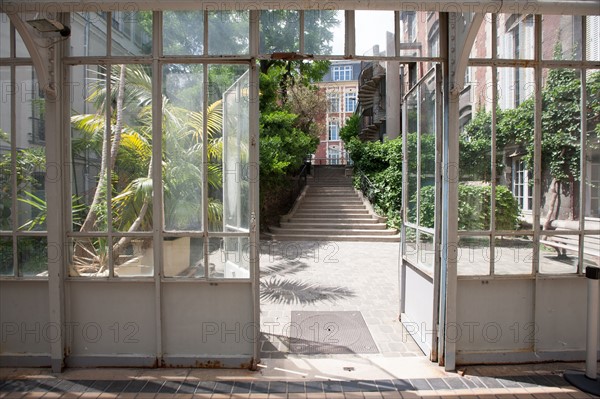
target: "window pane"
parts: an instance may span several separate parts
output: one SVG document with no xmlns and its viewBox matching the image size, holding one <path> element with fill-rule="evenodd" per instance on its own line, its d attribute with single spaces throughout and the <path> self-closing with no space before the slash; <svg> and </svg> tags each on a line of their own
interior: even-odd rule
<svg viewBox="0 0 600 399">
<path fill-rule="evenodd" d="M 108 132 L 105 128 L 105 114 L 103 102 L 97 105 L 96 99 L 102 99 L 106 93 L 106 69 L 100 66 L 84 65 L 71 67 L 71 78 L 73 83 L 71 93 L 71 164 L 72 216 L 73 231 L 107 231 L 107 198 L 106 194 L 107 186 L 107 177 L 106 172 L 101 173 L 102 155 L 104 144 L 108 139 Z"/>
<path fill-rule="evenodd" d="M 572 273 L 576 273 L 577 269 L 579 253 L 579 237 L 576 235 L 540 235 L 540 268 L 540 273 L 553 274 Z"/>
<path fill-rule="evenodd" d="M 163 51 L 164 55 L 202 55 L 204 50 L 204 13 L 201 11 L 165 11 L 163 14 Z"/>
<path fill-rule="evenodd" d="M 343 10 L 313 10 L 304 12 L 304 33 L 305 47 L 304 52 L 308 54 L 325 55 L 343 55 L 345 42 L 345 14 Z"/>
<path fill-rule="evenodd" d="M 10 45 L 10 31 L 11 27 L 10 25 L 10 21 L 7 15 L 1 12 L 0 17 L 0 58 L 7 58 L 11 56 L 10 51 L 11 46 Z"/>
<path fill-rule="evenodd" d="M 275 52 L 297 52 L 300 50 L 299 45 L 299 12 L 290 10 L 263 10 L 260 14 L 260 47 L 259 52 L 262 54 L 267 54 Z"/>
<path fill-rule="evenodd" d="M 250 171 L 248 162 L 249 148 L 249 91 L 248 68 L 244 66 L 222 65 L 211 65 L 209 69 L 210 103 L 222 107 L 222 122 L 217 120 L 209 126 L 208 152 L 209 156 L 207 170 L 209 190 L 208 195 L 208 218 L 210 231 L 245 231 L 249 225 L 249 177 Z"/>
<path fill-rule="evenodd" d="M 111 160 L 112 164 L 112 177 L 111 181 L 112 191 L 112 221 L 113 229 L 117 231 L 152 231 L 152 199 L 153 195 L 152 174 L 152 121 L 151 117 L 152 109 L 152 81 L 151 70 L 148 66 L 140 65 L 118 65 L 112 67 L 112 84 L 111 91 L 117 99 L 113 105 L 111 118 L 113 127 L 111 145 L 117 151 L 111 150 L 115 155 Z M 124 100 L 119 102 L 119 94 L 122 90 Z"/>
<path fill-rule="evenodd" d="M 356 95 L 355 91 L 350 93 L 345 93 L 345 103 L 344 108 L 345 106 L 344 112 L 348 113 L 352 113 L 355 111 L 356 107 Z"/>
<path fill-rule="evenodd" d="M 153 242 L 151 237 L 146 238 L 138 237 L 121 237 L 114 239 L 113 248 L 114 270 L 114 276 L 120 277 L 153 276 L 154 265 Z"/>
<path fill-rule="evenodd" d="M 328 108 L 328 112 L 339 112 L 339 97 L 338 93 L 334 92 L 328 92 L 327 94 Z"/>
<path fill-rule="evenodd" d="M 557 15 L 544 15 L 542 23 L 542 55 L 543 59 L 554 60 L 581 60 L 582 26 L 581 21 L 583 17 L 567 15 L 563 16 Z"/>
<path fill-rule="evenodd" d="M 501 14 L 497 16 L 498 57 L 506 59 L 533 59 L 534 55 L 534 20 L 533 15 L 507 14 Z"/>
<path fill-rule="evenodd" d="M 439 36 L 439 16 L 437 12 L 414 11 L 402 11 L 400 14 L 400 55 L 411 57 L 435 57 L 439 56 L 440 41 Z"/>
<path fill-rule="evenodd" d="M 432 272 L 434 267 L 435 257 L 434 237 L 430 234 L 422 232 L 419 233 L 418 250 L 418 261 L 419 265 Z"/>
<path fill-rule="evenodd" d="M 580 189 L 581 127 L 581 108 L 580 104 L 581 92 L 581 84 L 579 72 L 571 69 L 545 69 L 541 72 L 544 79 L 542 91 L 543 100 L 542 123 L 542 181 L 540 222 L 544 230 L 565 229 L 579 230 Z"/>
<path fill-rule="evenodd" d="M 463 276 L 470 276 L 489 275 L 490 273 L 491 250 L 490 245 L 490 238 L 486 236 L 484 237 L 471 237 L 461 236 L 459 240 L 457 255 L 457 274 Z"/>
<path fill-rule="evenodd" d="M 204 262 L 204 242 L 203 238 L 189 237 L 166 237 L 163 242 L 163 272 L 165 277 L 204 277 L 205 273 Z"/>
<path fill-rule="evenodd" d="M 147 55 L 152 53 L 152 12 L 148 11 L 118 11 L 112 13 L 110 23 L 112 27 L 112 46 L 111 51 L 112 55 Z"/>
<path fill-rule="evenodd" d="M 356 10 L 355 15 L 356 49 L 356 55 L 373 56 L 391 56 L 395 55 L 394 35 L 395 31 L 394 24 L 394 11 L 376 11 Z"/>
<path fill-rule="evenodd" d="M 16 100 L 16 117 L 15 121 L 16 129 L 17 164 L 17 200 L 18 228 L 24 230 L 46 230 L 46 206 L 45 183 L 46 158 L 45 153 L 45 101 L 40 95 L 41 91 L 32 67 L 21 66 L 15 70 L 15 83 L 19 89 Z"/>
<path fill-rule="evenodd" d="M 249 11 L 216 11 L 214 12 L 209 12 L 208 21 L 209 25 L 208 32 L 209 38 L 208 53 L 211 55 L 229 55 L 248 54 L 249 50 Z"/>
<path fill-rule="evenodd" d="M 15 274 L 13 270 L 14 266 L 13 261 L 13 239 L 10 237 L 0 237 L 0 276 L 11 276 Z"/>
<path fill-rule="evenodd" d="M 20 34 L 15 30 L 15 56 L 18 57 L 22 57 L 29 58 L 30 56 L 28 51 L 26 47 Z"/>
<path fill-rule="evenodd" d="M 165 230 L 202 230 L 203 203 L 202 199 L 203 183 L 203 104 L 204 82 L 202 65 L 173 65 L 165 65 L 163 70 L 165 99 L 163 120 L 163 198 Z M 208 109 L 208 119 L 209 127 L 213 125 L 219 126 L 221 122 L 222 108 L 220 103 L 214 103 Z M 210 142 L 209 150 L 215 148 L 215 137 Z"/>
<path fill-rule="evenodd" d="M 71 36 L 69 37 L 70 47 L 70 55 L 75 56 L 101 56 L 106 55 L 107 41 L 107 28 L 106 13 L 94 12 L 77 12 L 71 14 L 70 29 L 71 27 Z"/>
<path fill-rule="evenodd" d="M 247 237 L 227 237 L 223 238 L 217 237 L 213 237 L 209 239 L 209 269 L 210 277 L 215 278 L 249 278 L 249 246 Z"/>
<path fill-rule="evenodd" d="M 480 27 L 469 56 L 471 58 L 491 58 L 492 54 L 491 40 L 492 36 L 492 21 L 493 15 L 487 12 L 484 16 L 483 22 Z"/>
<path fill-rule="evenodd" d="M 524 274 L 531 274 L 533 262 L 533 244 L 531 236 L 524 236 L 520 237 L 514 236 L 507 236 L 495 239 L 495 274 L 503 275 Z"/>
<path fill-rule="evenodd" d="M 19 237 L 17 241 L 19 275 L 22 276 L 47 276 L 48 262 L 48 258 L 47 237 Z"/>
<path fill-rule="evenodd" d="M 586 202 L 584 205 L 585 225 L 585 229 L 600 229 L 600 225 L 589 218 L 600 218 L 600 141 L 598 133 L 600 118 L 600 70 L 586 70 L 587 114 L 586 157 Z"/>
<path fill-rule="evenodd" d="M 407 221 L 413 223 L 417 224 L 417 170 L 418 166 L 417 151 L 417 126 L 418 122 L 417 111 L 417 90 L 413 90 L 408 96 L 406 100 L 407 112 L 407 151 L 408 175 L 407 194 L 406 198 L 408 199 L 407 214 Z"/>
<path fill-rule="evenodd" d="M 428 207 L 432 210 L 435 206 L 435 192 L 436 160 L 435 156 L 436 148 L 436 121 L 435 86 L 435 75 L 432 74 L 428 80 L 420 86 L 419 94 L 420 98 L 420 151 L 421 157 L 420 162 L 420 191 L 419 200 L 420 212 L 419 225 L 424 227 L 433 228 L 434 226 L 435 212 L 431 212 L 433 217 L 425 218 L 423 211 Z"/>
<path fill-rule="evenodd" d="M 585 271 L 586 266 L 600 267 L 600 235 L 596 234 L 590 235 L 584 235 L 584 241 L 583 245 L 584 255 L 583 270 Z"/>
<path fill-rule="evenodd" d="M 108 260 L 109 256 L 108 241 L 107 237 L 93 237 L 91 238 L 75 238 L 71 239 L 70 248 L 70 253 L 69 276 L 74 277 L 108 277 L 108 273 L 109 264 Z"/>
<path fill-rule="evenodd" d="M 404 258 L 409 261 L 413 265 L 417 265 L 418 256 L 417 251 L 417 230 L 413 228 L 409 227 L 405 227 L 405 236 L 406 234 L 405 243 L 405 247 Z"/>
<path fill-rule="evenodd" d="M 597 37 L 600 37 L 600 16 L 596 15 L 591 16 L 586 16 L 587 28 L 586 36 L 587 54 L 587 60 L 592 61 L 600 61 L 600 42 Z"/>
<path fill-rule="evenodd" d="M 11 116 L 12 104 L 12 95 L 9 93 L 5 93 L 0 104 L 0 202 L 0 230 L 12 230 L 13 220 L 12 201 L 13 197 L 12 192 L 12 166 L 11 141 L 12 120 Z M 0 69 L 0 83 L 1 87 L 11 87 L 11 75 L 10 68 L 1 66 Z"/>
</svg>

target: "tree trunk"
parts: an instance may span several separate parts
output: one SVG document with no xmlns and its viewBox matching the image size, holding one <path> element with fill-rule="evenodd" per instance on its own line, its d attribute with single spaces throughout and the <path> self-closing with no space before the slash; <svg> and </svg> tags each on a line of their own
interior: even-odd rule
<svg viewBox="0 0 600 399">
<path fill-rule="evenodd" d="M 550 230 L 552 221 L 556 218 L 557 212 L 557 205 L 559 193 L 559 187 L 560 183 L 553 177 L 551 184 L 550 195 L 551 195 L 548 209 L 545 222 L 543 226 L 543 230 Z"/>
<path fill-rule="evenodd" d="M 108 154 L 107 149 L 111 131 L 110 127 L 110 123 L 106 123 L 105 128 L 102 146 L 101 168 L 99 174 L 99 180 L 95 191 L 93 200 L 85 220 L 80 229 L 81 232 L 87 232 L 91 230 L 97 219 L 97 214 L 95 210 L 101 200 L 102 187 L 107 183 L 107 162 Z M 125 79 L 126 65 L 121 65 L 116 106 L 116 120 L 114 138 L 111 144 L 111 169 L 114 168 L 120 142 L 123 119 L 123 107 L 125 87 Z M 106 92 L 105 105 L 108 107 L 110 103 L 110 93 Z"/>
</svg>

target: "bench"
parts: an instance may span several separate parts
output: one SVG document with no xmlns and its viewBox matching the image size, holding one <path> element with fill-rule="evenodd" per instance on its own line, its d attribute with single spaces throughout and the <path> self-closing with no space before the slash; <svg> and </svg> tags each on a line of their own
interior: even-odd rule
<svg viewBox="0 0 600 399">
<path fill-rule="evenodd" d="M 548 235 L 540 237 L 540 243 L 553 248 L 556 250 L 559 257 L 566 257 L 568 252 L 574 253 L 577 257 L 579 252 L 579 235 L 558 235 Z M 583 247 L 584 258 L 594 264 L 600 266 L 600 235 L 585 235 L 584 238 L 584 249 Z"/>
</svg>

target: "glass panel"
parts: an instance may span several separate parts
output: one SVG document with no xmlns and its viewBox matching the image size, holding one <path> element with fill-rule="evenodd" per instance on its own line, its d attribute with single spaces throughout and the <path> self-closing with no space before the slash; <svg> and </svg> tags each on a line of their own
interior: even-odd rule
<svg viewBox="0 0 600 399">
<path fill-rule="evenodd" d="M 263 10 L 260 14 L 260 45 L 259 52 L 262 54 L 269 54 L 275 52 L 299 52 L 299 12 L 290 10 Z"/>
<path fill-rule="evenodd" d="M 582 28 L 582 17 L 567 15 L 563 16 L 557 15 L 544 15 L 542 23 L 542 55 L 543 59 L 554 60 L 581 60 Z"/>
<path fill-rule="evenodd" d="M 17 209 L 19 230 L 45 230 L 47 213 L 45 189 L 45 172 L 46 168 L 45 145 L 46 140 L 45 133 L 45 100 L 39 95 L 44 93 L 41 91 L 32 67 L 22 66 L 16 69 L 15 78 L 15 83 L 19 89 L 17 96 L 16 119 L 17 173 Z"/>
<path fill-rule="evenodd" d="M 47 237 L 19 237 L 17 243 L 19 276 L 47 276 L 48 262 L 48 252 Z"/>
<path fill-rule="evenodd" d="M 75 238 L 71 239 L 70 250 L 70 255 L 69 276 L 74 277 L 107 277 L 109 273 L 108 270 L 108 239 L 105 237 L 94 237 L 90 238 Z"/>
<path fill-rule="evenodd" d="M 586 16 L 587 22 L 586 42 L 587 48 L 587 60 L 592 61 L 600 61 L 600 42 L 597 37 L 600 37 L 600 15 L 594 15 L 592 16 Z"/>
<path fill-rule="evenodd" d="M 105 79 L 105 69 L 100 66 L 83 65 L 71 67 L 71 76 L 73 84 L 71 90 L 71 165 L 72 215 L 73 231 L 107 231 L 106 172 L 101 173 L 102 157 L 104 144 L 108 139 L 108 133 L 105 129 L 104 97 L 106 92 Z"/>
<path fill-rule="evenodd" d="M 13 256 L 13 239 L 10 237 L 0 237 L 0 276 L 13 276 L 14 274 L 13 267 L 14 269 Z"/>
<path fill-rule="evenodd" d="M 573 273 L 577 272 L 579 252 L 579 237 L 576 235 L 540 235 L 540 265 L 539 267 L 540 273 L 552 274 Z"/>
<path fill-rule="evenodd" d="M 533 254 L 533 244 L 531 236 L 503 236 L 495 239 L 495 274 L 501 275 L 528 274 L 532 274 Z"/>
<path fill-rule="evenodd" d="M 501 14 L 497 16 L 498 58 L 509 59 L 533 59 L 534 55 L 534 20 L 533 15 L 507 14 Z"/>
<path fill-rule="evenodd" d="M 165 277 L 204 277 L 205 273 L 204 264 L 204 242 L 203 238 L 187 237 L 166 237 L 163 242 L 163 272 Z"/>
<path fill-rule="evenodd" d="M 22 57 L 29 58 L 30 56 L 28 51 L 26 47 L 20 34 L 15 30 L 15 56 L 18 57 Z"/>
<path fill-rule="evenodd" d="M 581 130 L 581 108 L 580 103 L 581 93 L 581 85 L 578 71 L 567 69 L 556 69 L 550 70 L 544 69 L 542 73 L 544 80 L 542 91 L 543 100 L 542 127 L 542 179 L 540 223 L 544 230 L 565 229 L 579 229 L 579 215 L 580 203 L 579 186 L 581 148 L 580 144 Z"/>
<path fill-rule="evenodd" d="M 585 229 L 600 229 L 600 223 L 597 219 L 600 218 L 600 139 L 598 134 L 600 119 L 600 70 L 589 70 L 586 72 L 587 110 L 586 166 L 586 203 L 584 204 L 585 224 Z M 593 220 L 591 218 L 597 218 Z"/>
<path fill-rule="evenodd" d="M 435 196 L 436 160 L 435 156 L 436 142 L 435 73 L 421 85 L 420 96 L 420 147 L 421 155 L 420 164 L 421 168 L 420 181 L 419 207 L 420 211 L 419 225 L 425 227 L 434 228 L 435 212 Z"/>
<path fill-rule="evenodd" d="M 165 95 L 163 131 L 163 163 L 164 217 L 166 230 L 202 230 L 203 203 L 202 198 L 203 172 L 203 113 L 202 109 L 204 88 L 203 65 L 166 65 L 163 70 L 163 84 Z M 208 110 L 209 131 L 219 130 L 221 122 L 221 103 L 212 103 Z M 214 151 L 218 146 L 217 137 L 211 137 L 209 151 Z M 214 173 L 213 184 L 220 182 L 218 170 L 208 169 Z"/>
<path fill-rule="evenodd" d="M 111 13 L 112 40 L 111 55 L 147 55 L 152 53 L 152 12 L 148 11 L 119 11 Z"/>
<path fill-rule="evenodd" d="M 12 155 L 11 151 L 12 109 L 12 94 L 7 92 L 3 94 L 0 103 L 0 230 L 12 230 L 12 201 L 13 197 L 12 192 Z M 1 87 L 11 87 L 11 73 L 9 67 L 0 67 L 0 83 Z"/>
<path fill-rule="evenodd" d="M 209 13 L 208 19 L 209 23 L 209 36 L 208 53 L 211 55 L 229 55 L 248 54 L 249 50 L 249 11 L 216 11 Z"/>
<path fill-rule="evenodd" d="M 238 231 L 249 227 L 249 206 L 248 202 L 249 172 L 248 168 L 249 132 L 249 105 L 248 68 L 244 66 L 222 65 L 210 65 L 209 70 L 209 84 L 211 88 L 210 99 L 215 105 L 222 107 L 222 122 L 215 117 L 215 123 L 210 125 L 208 145 L 212 147 L 208 149 L 209 161 L 207 169 L 209 187 L 208 198 L 209 231 Z"/>
<path fill-rule="evenodd" d="M 163 14 L 163 51 L 164 55 L 202 55 L 204 51 L 204 13 L 201 11 L 165 11 Z"/>
<path fill-rule="evenodd" d="M 343 55 L 345 42 L 345 14 L 343 10 L 313 10 L 304 12 L 304 35 L 305 47 L 304 52 L 308 54 L 327 55 Z"/>
<path fill-rule="evenodd" d="M 11 56 L 10 51 L 10 21 L 7 15 L 1 12 L 0 17 L 0 58 L 7 58 Z M 1 87 L 5 87 L 4 85 Z"/>
<path fill-rule="evenodd" d="M 408 199 L 407 214 L 407 221 L 413 223 L 417 224 L 417 170 L 418 166 L 417 153 L 417 125 L 418 121 L 417 112 L 417 90 L 413 90 L 405 99 L 407 108 L 407 126 L 408 130 L 407 139 L 407 151 L 408 173 L 407 194 L 406 198 Z"/>
<path fill-rule="evenodd" d="M 107 30 L 106 13 L 94 12 L 77 12 L 71 14 L 70 29 L 71 27 L 71 36 L 69 37 L 70 47 L 70 55 L 75 56 L 102 56 L 106 55 L 107 43 Z"/>
<path fill-rule="evenodd" d="M 457 255 L 457 274 L 463 276 L 489 275 L 490 273 L 491 250 L 490 245 L 490 238 L 486 236 L 481 238 L 477 236 L 473 237 L 461 236 L 459 239 Z"/>
<path fill-rule="evenodd" d="M 409 227 L 405 227 L 405 236 L 406 234 L 405 243 L 405 247 L 404 258 L 414 265 L 417 265 L 417 230 Z"/>
<path fill-rule="evenodd" d="M 209 240 L 209 269 L 210 277 L 215 278 L 249 278 L 249 246 L 247 237 L 211 237 Z"/>
<path fill-rule="evenodd" d="M 402 11 L 400 14 L 400 55 L 411 57 L 434 57 L 439 56 L 440 41 L 439 36 L 439 16 L 437 12 L 411 11 Z"/>
<path fill-rule="evenodd" d="M 600 267 L 600 235 L 596 234 L 591 235 L 584 235 L 584 241 L 583 245 L 584 249 L 584 260 L 583 264 L 584 268 L 583 270 L 585 271 L 585 267 L 588 266 Z"/>
<path fill-rule="evenodd" d="M 112 188 L 112 221 L 113 229 L 117 231 L 152 231 L 152 198 L 153 194 L 152 175 L 152 121 L 151 117 L 152 109 L 152 83 L 150 67 L 140 65 L 117 65 L 112 67 L 112 82 L 111 91 L 116 99 L 113 103 L 112 110 L 111 164 L 112 168 L 111 184 Z M 124 100 L 119 100 L 121 92 Z"/>
<path fill-rule="evenodd" d="M 469 56 L 471 58 L 491 58 L 492 54 L 491 40 L 492 38 L 492 24 L 493 14 L 485 13 L 483 21 L 480 27 Z"/>
<path fill-rule="evenodd" d="M 114 239 L 113 249 L 114 269 L 114 276 L 120 277 L 153 276 L 154 265 L 153 244 L 152 237 L 134 237 L 122 237 Z"/>
<path fill-rule="evenodd" d="M 395 55 L 394 37 L 395 33 L 394 11 L 375 11 L 355 10 L 356 55 L 369 56 L 391 56 Z"/>
<path fill-rule="evenodd" d="M 433 235 L 423 232 L 419 232 L 418 251 L 418 261 L 419 265 L 432 272 L 433 270 L 435 259 L 435 254 L 434 239 Z"/>
</svg>

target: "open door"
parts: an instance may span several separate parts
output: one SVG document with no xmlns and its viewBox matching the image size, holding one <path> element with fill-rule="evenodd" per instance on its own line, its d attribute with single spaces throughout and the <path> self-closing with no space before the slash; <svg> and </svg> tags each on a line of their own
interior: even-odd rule
<svg viewBox="0 0 600 399">
<path fill-rule="evenodd" d="M 441 168 L 442 100 L 442 77 L 440 65 L 436 65 L 403 97 L 403 139 L 402 236 L 400 265 L 401 321 L 423 351 L 433 361 L 437 361 L 437 356 L 440 265 Z"/>
<path fill-rule="evenodd" d="M 249 197 L 250 190 L 249 167 L 249 72 L 248 71 L 223 93 L 223 149 L 224 161 L 223 174 L 223 231 L 229 233 L 239 233 L 239 236 L 227 236 L 223 242 L 223 253 L 225 263 L 224 278 L 246 278 L 250 277 L 249 268 L 249 248 L 250 220 Z"/>
</svg>

